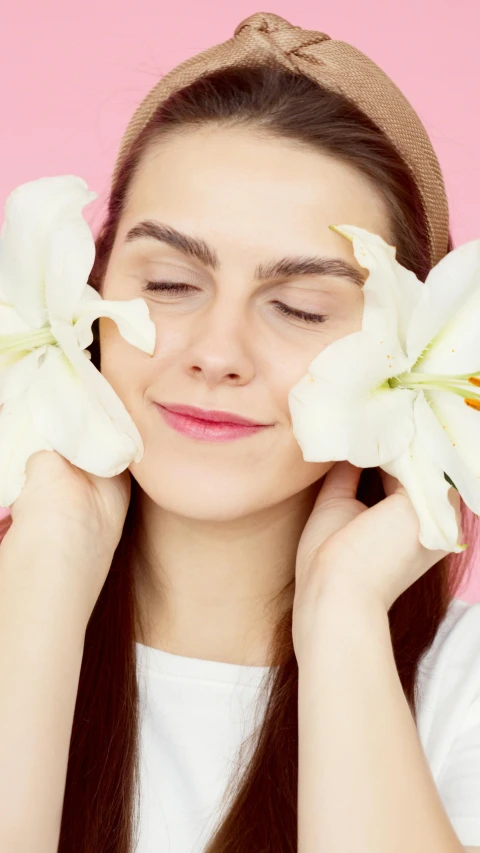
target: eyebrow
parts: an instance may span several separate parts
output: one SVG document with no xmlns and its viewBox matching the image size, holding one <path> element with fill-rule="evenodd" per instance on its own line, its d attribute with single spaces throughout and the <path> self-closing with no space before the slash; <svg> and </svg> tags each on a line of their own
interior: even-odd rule
<svg viewBox="0 0 480 853">
<path fill-rule="evenodd" d="M 314 275 L 326 275 L 345 278 L 362 288 L 367 276 L 343 259 L 319 256 L 287 256 L 282 258 L 257 266 L 254 273 L 255 280 L 261 281 L 273 278 Z M 155 220 L 143 220 L 129 230 L 125 238 L 125 244 L 139 239 L 148 238 L 164 243 L 184 254 L 193 258 L 215 271 L 219 268 L 220 262 L 216 251 L 203 240 L 185 234 L 168 225 L 159 222 Z"/>
</svg>

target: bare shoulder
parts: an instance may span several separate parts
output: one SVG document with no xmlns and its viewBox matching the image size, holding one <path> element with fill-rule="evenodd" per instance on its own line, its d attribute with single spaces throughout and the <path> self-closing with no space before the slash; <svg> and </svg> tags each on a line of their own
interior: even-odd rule
<svg viewBox="0 0 480 853">
<path fill-rule="evenodd" d="M 464 847 L 465 853 L 480 853 L 480 848 L 479 846 L 471 847 L 473 846 Z"/>
</svg>

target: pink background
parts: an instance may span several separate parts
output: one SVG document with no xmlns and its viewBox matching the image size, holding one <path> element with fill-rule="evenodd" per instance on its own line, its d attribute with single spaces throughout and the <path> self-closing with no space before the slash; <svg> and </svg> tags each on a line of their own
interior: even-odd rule
<svg viewBox="0 0 480 853">
<path fill-rule="evenodd" d="M 132 3 L 125 0 L 82 0 L 81 4 L 61 0 L 15 0 L 4 15 L 0 32 L 0 87 L 2 115 L 0 130 L 0 216 L 6 196 L 19 184 L 47 175 L 77 174 L 100 196 L 85 210 L 85 217 L 94 231 L 99 224 L 120 139 L 133 110 L 158 78 L 184 59 L 232 36 L 237 23 L 257 11 L 271 11 L 306 29 L 322 30 L 334 38 L 352 43 L 376 61 L 402 89 L 423 120 L 443 167 L 450 202 L 453 236 L 456 244 L 480 237 L 480 55 L 477 42 L 480 29 L 480 4 L 475 0 L 382 0 L 346 0 L 336 3 L 285 0 L 276 2 L 216 2 L 212 0 L 176 0 L 175 4 L 154 0 Z M 470 601 L 480 601 L 480 556 L 471 580 L 458 596 Z"/>
</svg>

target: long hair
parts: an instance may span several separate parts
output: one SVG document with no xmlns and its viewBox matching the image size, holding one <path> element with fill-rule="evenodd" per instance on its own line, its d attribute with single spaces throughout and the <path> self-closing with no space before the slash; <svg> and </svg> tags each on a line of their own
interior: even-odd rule
<svg viewBox="0 0 480 853">
<path fill-rule="evenodd" d="M 424 281 L 430 269 L 426 222 L 417 187 L 405 163 L 380 130 L 348 99 L 323 89 L 307 77 L 267 64 L 216 71 L 172 95 L 159 109 L 137 139 L 111 189 L 107 214 L 96 239 L 96 256 L 89 283 L 100 292 L 118 225 L 142 157 L 160 140 L 201 126 L 250 128 L 268 138 L 286 140 L 311 151 L 329 154 L 357 168 L 382 194 L 389 212 L 399 261 Z M 139 704 L 135 640 L 144 637 L 135 590 L 136 572 L 148 572 L 148 556 L 142 552 L 143 529 L 139 509 L 139 488 L 133 476 L 131 498 L 122 534 L 107 577 L 87 626 L 70 746 L 58 853 L 133 853 L 138 825 L 134 818 L 139 802 Z M 277 622 L 270 648 L 271 668 L 264 683 L 265 711 L 253 734 L 253 751 L 245 768 L 237 764 L 222 802 L 221 817 L 204 853 L 297 852 L 298 714 L 298 668 L 292 642 L 292 608 Z M 472 547 L 462 554 L 451 554 L 435 564 L 396 600 L 388 613 L 395 663 L 404 693 L 416 723 L 416 676 L 420 658 L 430 647 L 450 603 L 470 567 Z M 363 470 L 357 497 L 370 507 L 385 497 L 377 468 Z M 464 537 L 471 543 L 477 531 L 475 515 L 461 502 Z M 91 356 L 96 368 L 100 367 L 98 324 L 95 320 Z M 0 526 L 6 532 L 8 518 Z"/>
</svg>

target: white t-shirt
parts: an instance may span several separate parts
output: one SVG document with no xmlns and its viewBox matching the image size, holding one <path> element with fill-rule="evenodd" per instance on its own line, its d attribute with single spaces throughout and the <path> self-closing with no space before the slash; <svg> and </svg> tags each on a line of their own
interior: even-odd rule
<svg viewBox="0 0 480 853">
<path fill-rule="evenodd" d="M 220 814 L 217 807 L 233 768 L 240 743 L 259 725 L 265 704 L 257 701 L 257 690 L 270 667 L 248 666 L 179 656 L 136 643 L 137 652 L 141 723 L 140 834 L 136 853 L 201 853 L 210 837 Z M 454 598 L 432 644 L 420 662 L 417 681 L 418 701 L 417 728 L 424 751 L 445 808 L 461 843 L 466 846 L 480 845 L 480 603 L 471 604 Z M 248 761 L 250 740 L 242 759 Z"/>
</svg>

